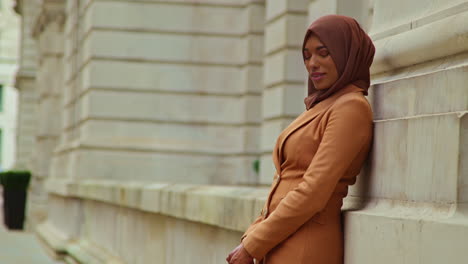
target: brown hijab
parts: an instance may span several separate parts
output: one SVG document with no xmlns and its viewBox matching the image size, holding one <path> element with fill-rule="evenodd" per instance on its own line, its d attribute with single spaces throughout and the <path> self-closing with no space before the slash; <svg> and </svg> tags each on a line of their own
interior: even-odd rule
<svg viewBox="0 0 468 264">
<path fill-rule="evenodd" d="M 315 34 L 327 48 L 337 68 L 339 78 L 331 87 L 325 90 L 317 90 L 314 86 L 312 80 L 308 78 L 308 96 L 304 100 L 307 110 L 313 107 L 314 105 L 327 98 L 339 90 L 350 84 L 357 86 L 363 89 L 364 96 L 368 94 L 367 91 L 370 85 L 370 76 L 369 69 L 372 63 L 375 51 L 375 48 L 369 36 L 365 33 L 356 20 L 350 17 L 335 15 L 328 15 L 320 18 L 313 22 L 309 27 L 306 33 L 303 44 L 303 50 L 306 42 L 311 34 Z"/>
</svg>

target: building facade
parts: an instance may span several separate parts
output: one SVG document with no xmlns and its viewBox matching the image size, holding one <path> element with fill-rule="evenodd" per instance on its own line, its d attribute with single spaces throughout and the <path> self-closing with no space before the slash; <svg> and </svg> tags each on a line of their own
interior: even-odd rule
<svg viewBox="0 0 468 264">
<path fill-rule="evenodd" d="M 14 166 L 16 153 L 16 125 L 18 93 L 14 87 L 14 78 L 17 68 L 19 33 L 19 16 L 13 11 L 14 0 L 3 0 L 0 5 L 0 171 L 10 169 Z"/>
<path fill-rule="evenodd" d="M 260 212 L 274 173 L 270 155 L 277 136 L 304 108 L 306 73 L 302 62 L 301 47 L 306 27 L 311 21 L 325 14 L 341 14 L 355 17 L 373 38 L 377 51 L 372 69 L 372 84 L 369 97 L 374 113 L 374 145 L 366 166 L 351 189 L 343 209 L 345 233 L 345 263 L 352 263 L 462 263 L 468 238 L 467 198 L 468 192 L 467 98 L 468 26 L 468 1 L 454 0 L 387 1 L 383 0 L 215 0 L 128 1 L 124 0 L 21 0 L 16 3 L 23 22 L 19 82 L 20 98 L 25 95 L 35 102 L 36 111 L 20 107 L 20 114 L 35 117 L 32 146 L 18 141 L 18 149 L 29 150 L 33 182 L 30 192 L 28 224 L 55 254 L 70 263 L 223 263 L 228 252 L 239 243 L 240 235 Z"/>
</svg>

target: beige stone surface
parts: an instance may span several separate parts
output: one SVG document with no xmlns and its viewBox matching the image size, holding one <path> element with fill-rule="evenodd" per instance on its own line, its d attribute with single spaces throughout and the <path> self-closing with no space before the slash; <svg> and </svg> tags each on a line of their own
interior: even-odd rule
<svg viewBox="0 0 468 264">
<path fill-rule="evenodd" d="M 305 83 L 305 79 L 307 75 L 305 68 L 302 61 L 302 55 L 299 49 L 286 49 L 281 52 L 275 53 L 265 58 L 264 73 L 264 85 L 268 87 L 272 86 L 279 83 L 286 82 L 292 82 L 295 84 Z"/>
<path fill-rule="evenodd" d="M 196 222 L 213 225 L 227 229 L 241 231 L 247 228 L 252 220 L 259 215 L 266 199 L 268 188 L 243 187 L 235 186 L 217 186 L 186 184 L 154 183 L 150 184 L 143 182 L 123 182 L 116 180 L 86 180 L 76 181 L 49 179 L 46 188 L 56 197 L 52 199 L 56 206 L 66 201 L 68 197 L 76 197 L 83 201 L 92 200 L 130 208 L 137 209 L 156 214 L 161 214 Z M 78 217 L 68 209 L 68 215 Z M 76 219 L 70 223 L 80 224 Z M 84 212 L 76 211 L 79 215 Z M 58 222 L 57 226 L 63 225 Z"/>
<path fill-rule="evenodd" d="M 194 65 L 178 65 L 154 63 L 143 64 L 136 62 L 129 62 L 121 61 L 117 62 L 109 60 L 93 60 L 83 71 L 83 89 L 98 88 L 111 88 L 117 90 L 158 91 L 175 93 L 180 92 L 198 94 L 214 94 L 239 95 L 243 93 L 242 89 L 246 86 L 244 78 L 245 74 L 242 69 L 231 67 L 218 67 L 214 66 L 198 67 Z M 250 86 L 254 90 L 251 92 L 261 92 L 261 87 L 256 80 Z"/>
<path fill-rule="evenodd" d="M 92 90 L 84 94 L 82 98 L 78 101 L 82 110 L 80 118 L 82 120 L 93 118 L 105 119 L 138 120 L 166 122 L 200 123 L 225 124 L 242 124 L 246 122 L 259 122 L 258 113 L 250 112 L 246 115 L 243 101 L 249 99 L 248 96 L 240 99 L 233 96 L 223 96 L 168 94 L 150 93 L 130 91 L 110 91 L 99 89 L 101 90 Z M 259 104 L 260 98 L 257 96 L 252 96 L 254 103 Z"/>
<path fill-rule="evenodd" d="M 373 110 L 375 119 L 380 120 L 399 118 L 410 116 L 416 116 L 466 111 L 468 105 L 466 84 L 467 78 L 467 67 L 463 64 L 462 66 L 444 70 L 431 72 L 430 74 L 411 76 L 401 79 L 379 82 L 377 80 L 372 89 L 372 95 Z M 447 80 L 451 81 L 451 85 L 446 85 Z M 394 102 L 394 104 L 390 104 L 386 102 Z M 438 99 L 435 101 L 431 100 Z"/>
<path fill-rule="evenodd" d="M 171 151 L 193 152 L 211 154 L 238 154 L 246 152 L 250 153 L 255 152 L 258 148 L 258 130 L 254 127 L 249 127 L 217 125 L 192 125 L 180 123 L 136 122 L 129 122 L 110 119 L 106 121 L 98 120 L 89 120 L 80 127 L 80 132 L 83 144 L 97 146 L 104 148 L 128 148 L 144 150 L 152 150 L 156 151 L 160 149 Z M 114 132 L 109 136 L 108 129 Z M 244 142 L 250 142 L 250 144 L 244 144 Z"/>
<path fill-rule="evenodd" d="M 375 123 L 374 144 L 372 152 L 370 171 L 371 178 L 367 185 L 369 189 L 367 194 L 371 197 L 401 200 L 441 203 L 452 203 L 457 201 L 457 178 L 459 159 L 459 147 L 463 137 L 460 133 L 461 118 L 457 113 L 384 121 Z"/>
<path fill-rule="evenodd" d="M 373 26 L 372 20 L 374 11 L 373 0 L 355 0 L 351 1 L 335 0 L 330 1 L 326 0 L 311 0 L 308 7 L 308 24 L 312 23 L 315 20 L 324 15 L 332 14 L 336 14 L 349 16 L 355 18 L 363 28 L 367 31 Z"/>
<path fill-rule="evenodd" d="M 465 0 L 450 0 L 446 1 L 426 0 L 407 2 L 401 0 L 395 1 L 391 3 L 384 0 L 374 0 L 374 9 L 375 11 L 372 32 L 382 32 L 397 28 L 407 27 L 408 30 L 412 28 L 411 25 L 417 20 L 428 18 L 432 16 L 434 20 L 439 20 L 450 15 L 450 13 L 444 13 L 445 10 L 450 9 L 456 9 L 451 13 L 462 12 L 465 10 L 467 3 Z M 406 8 L 395 9 L 396 6 L 403 6 Z M 398 16 L 394 15 L 398 12 Z"/>
<path fill-rule="evenodd" d="M 0 128 L 1 132 L 0 157 L 0 164 L 1 170 L 8 170 L 15 166 L 16 160 L 16 154 L 17 148 L 15 141 L 17 130 L 17 117 L 19 96 L 17 91 L 14 87 L 14 77 L 17 70 L 20 24 L 20 20 L 18 16 L 12 8 L 13 0 L 2 1 L 0 9 L 0 84 L 2 87 L 1 91 L 2 109 L 0 109 Z"/>
<path fill-rule="evenodd" d="M 266 11 L 266 16 L 268 20 L 270 20 L 285 14 L 286 13 L 296 13 L 304 15 L 306 15 L 306 10 L 303 8 L 306 6 L 307 0 L 298 0 L 294 1 L 288 0 L 278 0 L 274 2 L 270 2 L 267 0 Z"/>
<path fill-rule="evenodd" d="M 379 206 L 367 208 L 365 210 L 348 212 L 346 216 L 345 231 L 352 239 L 348 239 L 345 244 L 345 263 L 371 263 L 380 262 L 384 259 L 388 259 L 390 263 L 439 263 L 443 262 L 454 263 L 463 263 L 466 258 L 465 242 L 467 233 L 466 218 L 466 206 L 461 206 L 455 210 L 455 206 L 427 204 L 413 206 L 409 203 L 379 202 Z"/>
<path fill-rule="evenodd" d="M 245 9 L 219 6 L 187 5 L 177 5 L 161 2 L 94 2 L 90 8 L 89 16 L 84 18 L 85 24 L 87 19 L 93 28 L 99 28 L 120 29 L 140 31 L 164 31 L 171 32 L 198 33 L 232 35 L 238 35 L 247 33 L 247 13 Z M 107 16 L 108 9 L 112 9 L 113 16 Z M 255 9 L 262 9 L 258 5 Z"/>
<path fill-rule="evenodd" d="M 296 85 L 287 84 L 285 85 L 278 85 L 274 87 L 264 90 L 263 95 L 263 107 L 262 111 L 264 118 L 290 117 L 296 117 L 300 113 L 306 110 L 302 99 L 306 97 L 306 92 L 303 84 Z"/>
<path fill-rule="evenodd" d="M 466 51 L 467 44 L 466 35 L 468 30 L 468 26 L 464 22 L 468 17 L 466 11 L 452 16 L 448 16 L 430 23 L 427 23 L 410 30 L 409 29 L 399 34 L 380 39 L 375 41 L 376 51 L 374 62 L 371 69 L 371 73 L 375 74 L 433 60 L 439 59 L 464 52 Z M 438 34 L 433 34 L 433 32 L 438 32 Z"/>
<path fill-rule="evenodd" d="M 281 48 L 288 47 L 296 47 L 301 48 L 304 36 L 304 33 L 307 26 L 306 23 L 306 18 L 302 15 L 291 14 L 289 15 L 283 16 L 275 20 L 266 28 L 265 33 L 265 53 L 273 52 Z"/>
<path fill-rule="evenodd" d="M 140 60 L 188 63 L 194 63 L 217 64 L 233 66 L 237 66 L 245 64 L 251 61 L 259 64 L 262 60 L 260 54 L 251 53 L 247 56 L 249 49 L 249 40 L 260 50 L 263 45 L 262 36 L 252 36 L 248 38 L 231 38 L 223 36 L 197 36 L 169 34 L 149 34 L 142 32 L 133 32 L 98 30 L 92 30 L 83 43 L 83 62 L 93 57 L 112 58 L 126 60 Z M 131 47 L 127 47 L 129 42 L 132 43 Z"/>
</svg>

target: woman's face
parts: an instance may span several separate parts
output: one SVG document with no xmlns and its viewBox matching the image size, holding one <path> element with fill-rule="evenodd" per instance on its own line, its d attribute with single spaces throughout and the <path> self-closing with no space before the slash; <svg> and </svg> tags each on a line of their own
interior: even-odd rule
<svg viewBox="0 0 468 264">
<path fill-rule="evenodd" d="M 304 56 L 304 63 L 308 72 L 309 76 L 317 90 L 322 90 L 330 88 L 338 79 L 338 74 L 336 66 L 327 48 L 320 40 L 316 35 L 312 34 L 311 35 L 306 42 L 303 52 Z"/>
</svg>

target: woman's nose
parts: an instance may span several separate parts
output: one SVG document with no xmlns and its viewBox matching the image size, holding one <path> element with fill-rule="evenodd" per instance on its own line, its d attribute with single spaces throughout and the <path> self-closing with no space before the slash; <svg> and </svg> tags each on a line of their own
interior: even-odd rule
<svg viewBox="0 0 468 264">
<path fill-rule="evenodd" d="M 307 65 L 310 70 L 316 70 L 319 66 L 316 59 L 315 59 L 313 55 L 309 60 L 308 63 L 308 65 Z"/>
</svg>

